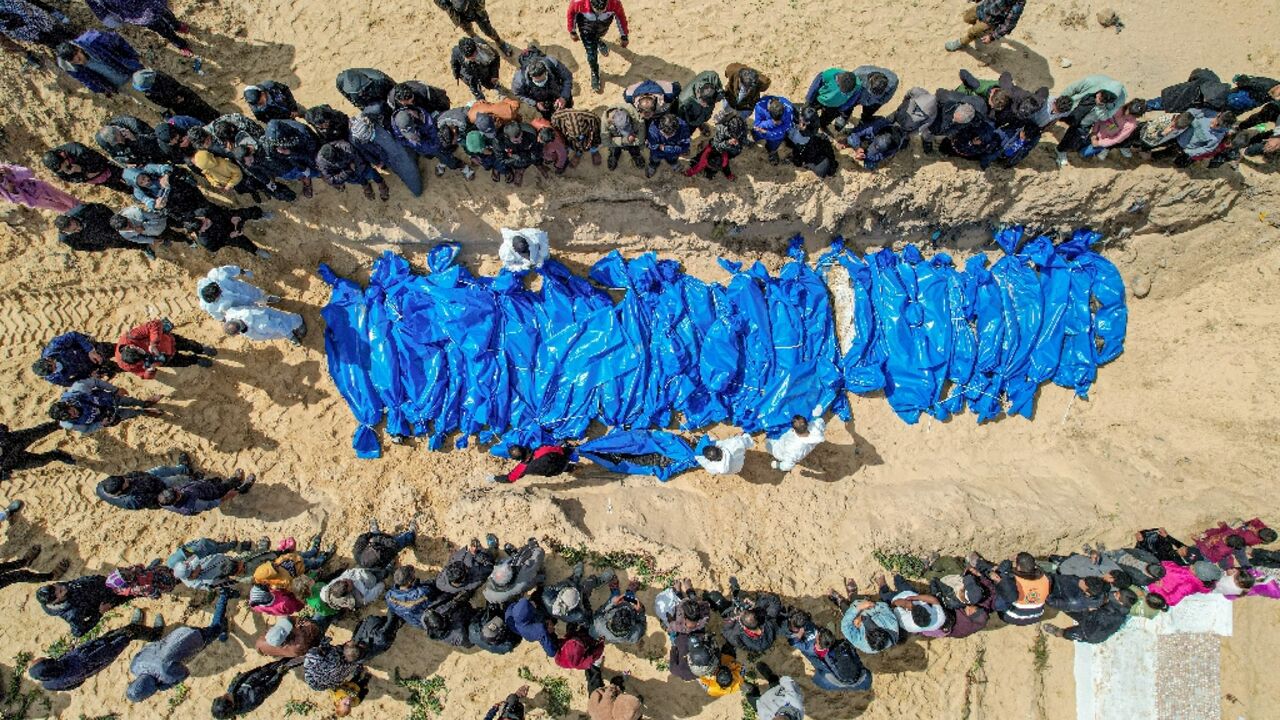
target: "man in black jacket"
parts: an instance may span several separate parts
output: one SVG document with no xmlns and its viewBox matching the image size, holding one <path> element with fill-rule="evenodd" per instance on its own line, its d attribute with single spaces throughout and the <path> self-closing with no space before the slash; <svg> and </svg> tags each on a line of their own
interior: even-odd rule
<svg viewBox="0 0 1280 720">
<path fill-rule="evenodd" d="M 134 72 L 132 79 L 132 86 L 149 100 L 162 108 L 162 116 L 183 115 L 195 118 L 208 124 L 222 114 L 201 98 L 198 93 L 168 74 L 147 68 Z"/>
<path fill-rule="evenodd" d="M 490 44 L 478 38 L 463 37 L 451 53 L 450 64 L 453 77 L 468 86 L 477 101 L 485 101 L 484 89 L 495 89 L 498 84 L 501 57 Z"/>
<path fill-rule="evenodd" d="M 106 584 L 106 577 L 99 575 L 87 575 L 65 582 L 58 582 L 40 587 L 36 593 L 36 599 L 46 614 L 61 618 L 68 623 L 73 637 L 81 637 L 97 625 L 105 613 L 129 599 L 125 596 L 115 594 Z"/>
<path fill-rule="evenodd" d="M 814 667 L 813 683 L 823 690 L 838 691 L 865 691 L 871 688 L 872 674 L 864 665 L 853 646 L 843 637 L 837 639 L 832 631 L 825 627 L 808 632 L 802 637 L 791 641 L 792 646 L 799 650 Z"/>
<path fill-rule="evenodd" d="M 261 706 L 279 687 L 282 681 L 294 667 L 302 663 L 302 658 L 283 658 L 236 675 L 224 694 L 214 699 L 211 708 L 212 716 L 220 720 L 228 720 L 251 712 Z"/>
<path fill-rule="evenodd" d="M 122 180 L 122 169 L 117 165 L 111 163 L 106 156 L 78 142 L 69 142 L 45 152 L 42 157 L 42 163 L 58 178 L 69 183 L 85 183 L 105 187 L 128 195 L 132 195 L 132 189 Z"/>
<path fill-rule="evenodd" d="M 155 259 L 155 254 L 150 245 L 131 242 L 122 237 L 111 224 L 111 217 L 115 214 L 109 207 L 100 203 L 82 203 L 55 218 L 54 223 L 59 232 L 58 240 L 74 250 L 85 252 L 98 252 L 110 249 L 138 249 L 151 259 Z"/>
<path fill-rule="evenodd" d="M 290 88 L 282 83 L 268 80 L 247 87 L 241 92 L 255 118 L 259 121 L 265 123 L 271 120 L 281 119 L 281 120 L 297 118 L 303 116 L 303 110 L 295 100 Z"/>
<path fill-rule="evenodd" d="M 1041 625 L 1044 632 L 1050 635 L 1078 642 L 1094 644 L 1104 642 L 1121 629 L 1130 616 L 1130 609 L 1136 600 L 1136 594 L 1127 589 L 1113 591 L 1108 593 L 1105 603 L 1096 609 L 1084 612 L 1066 612 L 1077 624 L 1066 629 L 1046 623 Z"/>
<path fill-rule="evenodd" d="M 207 205 L 196 210 L 191 220 L 184 223 L 185 228 L 196 235 L 198 243 L 210 252 L 215 253 L 225 247 L 233 247 L 254 254 L 264 259 L 270 258 L 270 253 L 256 245 L 243 234 L 244 225 L 248 221 L 264 218 L 264 212 L 257 206 L 229 209 L 214 205 Z"/>
<path fill-rule="evenodd" d="M 495 41 L 503 54 L 509 57 L 514 55 L 514 48 L 502 39 L 492 24 L 486 9 L 485 0 L 434 0 L 437 6 L 446 12 L 455 25 L 467 35 L 472 37 L 476 34 L 473 25 L 478 25 L 481 31 Z"/>
</svg>

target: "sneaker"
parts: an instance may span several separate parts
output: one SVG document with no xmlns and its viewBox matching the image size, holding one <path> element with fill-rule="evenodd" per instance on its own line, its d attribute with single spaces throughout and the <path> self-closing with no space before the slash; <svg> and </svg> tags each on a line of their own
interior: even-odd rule
<svg viewBox="0 0 1280 720">
<path fill-rule="evenodd" d="M 263 221 L 266 221 L 274 219 L 275 215 L 274 211 L 268 211 L 264 211 L 259 219 Z"/>
<path fill-rule="evenodd" d="M 641 156 L 637 152 L 637 154 L 631 156 L 632 162 L 636 168 L 640 168 L 645 167 L 645 163 Z"/>
<path fill-rule="evenodd" d="M 1126 159 L 1132 159 L 1133 155 L 1132 151 L 1128 148 L 1120 148 L 1119 152 L 1122 157 Z"/>
<path fill-rule="evenodd" d="M 237 490 L 240 495 L 244 495 L 248 493 L 256 482 L 256 474 L 251 473 L 247 477 L 244 482 L 240 484 Z"/>
<path fill-rule="evenodd" d="M 470 181 L 475 179 L 476 175 L 475 169 L 469 166 L 465 166 L 462 170 L 462 174 L 466 180 Z"/>
<path fill-rule="evenodd" d="M 1096 155 L 1097 160 L 1101 161 L 1105 160 L 1109 153 L 1109 149 L 1104 149 L 1099 152 Z"/>
<path fill-rule="evenodd" d="M 607 162 L 607 166 L 608 170 L 613 171 L 617 169 L 619 162 L 619 155 L 611 153 L 609 157 Z"/>
<path fill-rule="evenodd" d="M 780 158 L 776 150 L 768 153 L 768 160 L 770 164 L 775 165 L 780 165 Z"/>
<path fill-rule="evenodd" d="M 201 348 L 200 354 L 210 357 L 216 357 L 219 351 L 215 347 L 206 345 Z"/>
<path fill-rule="evenodd" d="M 195 362 L 199 367 L 208 368 L 212 367 L 213 363 L 211 359 L 203 357 L 198 357 Z"/>
<path fill-rule="evenodd" d="M 258 249 L 255 254 L 261 259 L 268 260 L 271 258 L 271 253 L 264 249 Z"/>
<path fill-rule="evenodd" d="M 389 186 L 384 182 L 379 184 L 378 189 L 378 196 L 381 201 L 386 202 L 389 200 Z"/>
<path fill-rule="evenodd" d="M 485 545 L 491 552 L 496 554 L 498 547 L 498 539 L 496 535 L 492 533 L 488 533 L 485 537 Z"/>
<path fill-rule="evenodd" d="M 598 41 L 598 51 L 601 56 L 609 56 L 609 49 L 607 43 L 603 41 Z"/>
<path fill-rule="evenodd" d="M 514 556 L 519 549 L 511 543 L 509 542 L 504 544 L 502 548 L 504 553 L 508 556 Z"/>
<path fill-rule="evenodd" d="M 162 629 L 165 627 L 165 620 L 162 614 L 157 613 L 154 618 L 152 624 L 153 628 Z M 142 613 L 139 609 L 136 613 Z M 141 619 L 139 619 L 138 623 L 141 623 Z"/>
<path fill-rule="evenodd" d="M 961 41 L 953 39 L 948 41 L 944 44 L 944 47 L 947 52 L 954 52 L 959 50 L 962 46 Z"/>
<path fill-rule="evenodd" d="M 514 55 L 515 49 L 510 43 L 504 41 L 500 45 L 500 50 L 502 54 L 508 57 L 512 57 Z"/>
<path fill-rule="evenodd" d="M 412 533 L 416 535 L 419 529 L 419 524 L 417 516 L 414 516 L 411 520 L 407 527 L 407 531 Z"/>
<path fill-rule="evenodd" d="M 602 93 L 602 84 L 600 78 L 597 76 L 593 75 L 591 79 L 591 87 L 592 91 L 598 94 Z"/>
<path fill-rule="evenodd" d="M 185 469 L 190 473 L 192 469 L 192 460 L 190 454 L 184 451 L 180 451 L 177 456 L 177 464 L 181 467 Z"/>
<path fill-rule="evenodd" d="M 438 162 L 435 167 L 435 173 L 437 177 L 443 177 L 445 174 L 448 168 L 446 164 L 442 162 Z"/>
<path fill-rule="evenodd" d="M 374 192 L 373 188 L 371 184 L 365 184 L 362 188 L 362 192 L 364 197 L 369 200 L 374 200 Z"/>
<path fill-rule="evenodd" d="M 645 173 L 646 178 L 652 178 L 656 173 L 659 165 L 651 163 L 647 167 Z"/>
<path fill-rule="evenodd" d="M 139 608 L 135 608 L 131 615 L 129 624 L 136 625 L 140 625 L 143 623 L 145 616 L 143 610 Z"/>
<path fill-rule="evenodd" d="M 590 153 L 591 158 L 593 166 L 598 166 L 602 163 L 602 159 L 600 154 L 597 150 L 597 152 Z"/>
<path fill-rule="evenodd" d="M 1066 154 L 1059 152 L 1056 156 L 1055 160 L 1059 169 L 1065 168 L 1069 164 L 1068 159 Z"/>
<path fill-rule="evenodd" d="M 377 534 L 381 533 L 380 527 L 377 518 L 371 517 L 369 521 L 369 527 L 371 533 Z"/>
<path fill-rule="evenodd" d="M 12 516 L 22 510 L 25 505 L 23 501 L 19 500 L 15 500 L 6 505 L 5 511 L 7 516 Z"/>
<path fill-rule="evenodd" d="M 141 252 L 150 260 L 156 260 L 157 256 L 153 248 L 149 246 L 142 246 Z"/>
<path fill-rule="evenodd" d="M 59 578 L 65 574 L 69 570 L 70 564 L 69 559 L 63 558 L 56 564 L 51 573 L 55 578 Z"/>
</svg>

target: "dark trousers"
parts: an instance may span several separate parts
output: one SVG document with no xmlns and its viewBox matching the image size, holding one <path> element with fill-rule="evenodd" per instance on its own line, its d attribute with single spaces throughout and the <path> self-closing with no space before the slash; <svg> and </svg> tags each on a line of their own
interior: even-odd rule
<svg viewBox="0 0 1280 720">
<path fill-rule="evenodd" d="M 829 125 L 837 118 L 845 117 L 846 113 L 839 108 L 834 108 L 818 105 L 817 108 L 819 112 L 819 126 L 825 129 Z"/>
<path fill-rule="evenodd" d="M 182 24 L 170 10 L 165 9 L 156 20 L 145 26 L 181 50 L 189 50 L 191 46 L 178 33 L 178 29 Z"/>
<path fill-rule="evenodd" d="M 98 185 L 132 196 L 133 188 L 123 181 L 122 177 L 123 169 L 115 165 L 109 167 L 110 175 L 108 179 Z"/>
<path fill-rule="evenodd" d="M 486 35 L 495 41 L 501 48 L 505 43 L 494 28 L 486 10 L 482 9 L 463 16 L 453 11 L 447 11 L 454 23 L 468 35 L 474 35 L 473 22 Z"/>
<path fill-rule="evenodd" d="M 620 157 L 622 152 L 626 151 L 630 156 L 637 167 L 643 166 L 644 162 L 639 145 L 635 146 L 619 147 L 615 146 L 609 150 L 609 162 L 616 162 Z"/>
<path fill-rule="evenodd" d="M 753 709 L 757 708 L 757 703 L 761 696 L 762 692 L 756 684 L 753 683 L 744 685 L 744 696 Z M 767 674 L 762 673 L 762 677 L 767 683 L 766 691 L 775 687 L 780 683 L 780 677 L 771 671 Z M 768 669 L 757 666 L 757 670 Z"/>
<path fill-rule="evenodd" d="M 164 361 L 164 366 L 177 368 L 188 367 L 197 363 L 201 359 L 204 349 L 203 345 L 187 338 L 174 334 L 175 346 L 175 354 Z"/>
<path fill-rule="evenodd" d="M 1280 567 L 1280 551 L 1257 549 L 1252 549 L 1249 553 L 1249 559 L 1253 565 L 1261 567 L 1275 568 Z"/>
<path fill-rule="evenodd" d="M 888 603 L 892 603 L 895 595 L 904 592 L 916 592 L 910 583 L 900 574 L 895 574 L 893 577 L 894 588 L 892 590 L 886 585 L 882 585 L 879 589 L 879 599 L 883 602 Z"/>
<path fill-rule="evenodd" d="M 46 582 L 54 579 L 54 574 L 36 572 L 26 569 L 26 557 L 15 560 L 0 563 L 0 589 L 16 583 L 23 583 Z"/>
<path fill-rule="evenodd" d="M 580 38 L 583 45 L 588 65 L 590 69 L 593 78 L 599 77 L 599 69 L 598 58 L 599 48 L 602 43 L 602 36 L 597 35 L 585 32 L 580 32 Z"/>
<path fill-rule="evenodd" d="M 56 450 L 40 453 L 29 453 L 26 448 L 58 430 L 60 426 L 56 421 L 50 421 L 27 429 L 10 432 L 5 442 L 3 456 L 0 460 L 0 479 L 7 479 L 13 470 L 35 469 L 54 461 L 73 462 L 71 456 L 64 452 Z M 114 354 L 114 347 L 103 356 L 110 357 Z"/>
</svg>

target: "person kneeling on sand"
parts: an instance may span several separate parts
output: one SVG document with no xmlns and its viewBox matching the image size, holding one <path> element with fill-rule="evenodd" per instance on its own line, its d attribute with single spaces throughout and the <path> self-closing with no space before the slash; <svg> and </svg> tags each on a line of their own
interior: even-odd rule
<svg viewBox="0 0 1280 720">
<path fill-rule="evenodd" d="M 571 473 L 576 466 L 571 449 L 566 445 L 544 445 L 532 451 L 527 447 L 520 445 L 512 445 L 508 451 L 509 456 L 518 462 L 515 468 L 506 475 L 495 475 L 490 478 L 490 482 L 499 483 L 514 483 L 526 475 L 552 477 L 564 473 Z"/>
<path fill-rule="evenodd" d="M 774 458 L 771 467 L 785 472 L 790 471 L 818 445 L 824 441 L 825 421 L 822 417 L 823 406 L 816 406 L 812 413 L 812 420 L 796 414 L 792 419 L 790 429 L 779 438 L 766 441 L 766 448 Z"/>
<path fill-rule="evenodd" d="M 713 440 L 709 436 L 704 440 L 705 444 L 698 455 L 694 458 L 705 471 L 713 475 L 727 475 L 740 473 L 745 463 L 746 451 L 754 447 L 754 443 L 750 435 L 743 433 L 721 440 Z"/>
</svg>

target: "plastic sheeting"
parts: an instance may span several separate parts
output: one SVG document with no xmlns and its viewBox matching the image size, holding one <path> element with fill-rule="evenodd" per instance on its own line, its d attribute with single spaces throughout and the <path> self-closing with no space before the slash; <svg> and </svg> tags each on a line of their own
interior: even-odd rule
<svg viewBox="0 0 1280 720">
<path fill-rule="evenodd" d="M 638 474 L 653 475 L 663 482 L 680 473 L 698 466 L 693 449 L 686 440 L 672 433 L 659 430 L 624 430 L 610 433 L 604 436 L 587 442 L 577 448 L 580 455 L 612 471 L 627 474 Z"/>
<path fill-rule="evenodd" d="M 529 446 L 581 438 L 594 420 L 616 431 L 599 439 L 602 457 L 622 471 L 671 476 L 671 468 L 694 462 L 687 442 L 666 433 L 630 432 L 673 427 L 688 431 L 722 422 L 777 438 L 795 414 L 808 415 L 815 405 L 849 419 L 848 392 L 882 392 L 899 417 L 913 424 L 923 412 L 943 420 L 969 407 L 982 422 L 1006 413 L 1032 417 L 1036 388 L 1049 380 L 1086 396 L 1100 365 L 1122 353 L 1127 315 L 1123 285 L 1114 265 L 1090 249 L 1100 236 L 1082 229 L 1057 247 L 1045 236 L 1022 245 L 1023 231 L 1017 228 L 996 234 L 1004 255 L 993 263 L 981 254 L 959 269 L 945 252 L 926 258 L 915 246 L 858 257 L 837 241 L 812 267 L 806 261 L 801 237 L 792 238 L 787 260 L 775 276 L 759 263 L 746 267 L 721 259 L 728 282 L 709 283 L 685 274 L 677 262 L 646 254 L 628 261 L 615 251 L 598 261 L 583 279 L 552 258 L 539 269 L 541 287 L 530 291 L 520 273 L 478 277 L 457 262 L 457 246 L 443 244 L 430 251 L 426 276 L 412 272 L 405 259 L 389 251 L 377 260 L 365 290 L 322 265 L 319 273 L 334 289 L 323 314 L 330 373 L 359 424 L 352 443 L 361 458 L 381 454 L 373 427 L 384 420 L 391 435 L 426 437 L 430 449 L 441 449 L 449 437 L 461 448 L 474 436 L 501 454 L 511 442 Z M 848 298 L 844 348 L 838 344 L 832 296 Z M 666 452 L 670 463 L 636 463 L 626 458 Z"/>
</svg>

